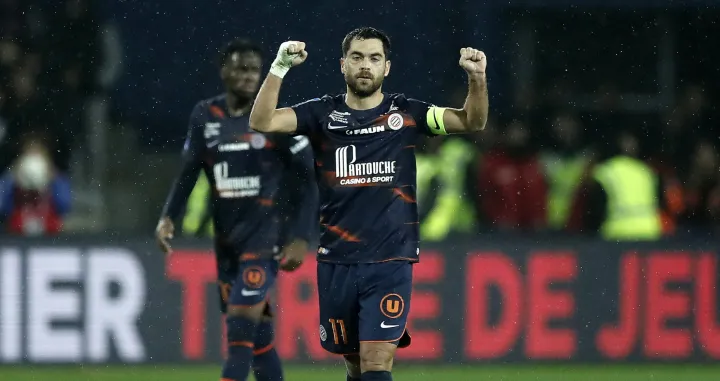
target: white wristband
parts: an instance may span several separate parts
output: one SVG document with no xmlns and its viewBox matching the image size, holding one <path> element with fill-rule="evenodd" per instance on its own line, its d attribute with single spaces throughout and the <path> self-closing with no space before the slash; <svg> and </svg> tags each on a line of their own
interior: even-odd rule
<svg viewBox="0 0 720 381">
<path fill-rule="evenodd" d="M 282 79 L 287 74 L 290 69 L 290 68 L 277 63 L 273 63 L 270 68 L 270 73 Z"/>
</svg>

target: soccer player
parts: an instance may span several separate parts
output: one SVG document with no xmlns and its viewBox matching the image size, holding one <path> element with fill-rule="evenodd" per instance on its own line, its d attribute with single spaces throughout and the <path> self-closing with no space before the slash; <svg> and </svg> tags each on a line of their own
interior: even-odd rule
<svg viewBox="0 0 720 381">
<path fill-rule="evenodd" d="M 325 350 L 345 356 L 349 380 L 390 381 L 395 348 L 409 346 L 410 340 L 406 327 L 411 295 L 412 264 L 419 261 L 418 213 L 415 201 L 415 143 L 421 135 L 442 135 L 483 130 L 488 116 L 488 99 L 485 74 L 486 60 L 484 53 L 471 48 L 461 48 L 459 64 L 468 74 L 469 90 L 464 107 L 460 109 L 438 107 L 398 94 L 382 92 L 383 79 L 390 73 L 390 40 L 382 31 L 367 27 L 354 30 L 343 39 L 340 65 L 347 87 L 346 94 L 313 99 L 290 108 L 276 108 L 283 78 L 291 68 L 304 62 L 308 55 L 303 42 L 291 41 L 283 43 L 259 92 L 250 115 L 250 127 L 256 131 L 284 133 L 309 136 L 315 157 L 315 167 L 320 189 L 321 234 L 317 269 L 320 316 L 320 339 Z"/>
<path fill-rule="evenodd" d="M 248 116 L 261 79 L 262 58 L 260 47 L 247 40 L 238 39 L 227 45 L 221 53 L 220 75 L 226 90 L 224 94 L 199 102 L 192 111 L 183 152 L 183 168 L 168 197 L 156 230 L 157 240 L 166 253 L 172 252 L 168 240 L 173 237 L 173 223 L 186 203 L 201 170 L 209 180 L 212 191 L 213 218 L 215 233 L 215 248 L 222 312 L 226 314 L 228 355 L 222 371 L 222 381 L 246 381 L 252 364 L 257 381 L 281 381 L 283 377 L 279 358 L 273 347 L 273 327 L 267 295 L 280 269 L 293 270 L 300 265 L 317 221 L 317 193 L 314 180 L 312 154 L 307 138 L 262 134 L 250 130 Z"/>
</svg>

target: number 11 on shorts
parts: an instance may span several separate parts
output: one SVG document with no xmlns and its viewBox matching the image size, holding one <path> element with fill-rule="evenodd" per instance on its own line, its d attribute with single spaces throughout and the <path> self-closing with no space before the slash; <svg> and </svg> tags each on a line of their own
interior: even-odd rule
<svg viewBox="0 0 720 381">
<path fill-rule="evenodd" d="M 334 342 L 336 345 L 339 344 L 339 336 L 341 336 L 344 344 L 348 343 L 345 326 L 344 320 L 340 319 L 332 319 L 328 319 L 331 326 L 333 332 Z M 338 325 L 339 327 L 339 333 L 338 330 Z"/>
</svg>

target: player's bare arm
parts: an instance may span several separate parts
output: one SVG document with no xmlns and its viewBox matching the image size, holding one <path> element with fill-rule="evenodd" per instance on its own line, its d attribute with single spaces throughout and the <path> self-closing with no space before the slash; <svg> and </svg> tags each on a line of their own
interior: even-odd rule
<svg viewBox="0 0 720 381">
<path fill-rule="evenodd" d="M 471 48 L 461 48 L 460 53 L 459 65 L 466 71 L 468 78 L 468 92 L 463 109 L 432 107 L 428 110 L 427 122 L 431 130 L 437 134 L 465 133 L 479 131 L 484 129 L 487 121 L 489 105 L 485 70 L 487 62 L 485 54 L 481 51 Z"/>
<path fill-rule="evenodd" d="M 190 194 L 197 180 L 200 169 L 200 165 L 194 160 L 190 160 L 186 162 L 180 175 L 175 182 L 169 194 L 164 208 L 155 230 L 155 234 L 157 242 L 162 251 L 168 255 L 172 253 L 172 248 L 169 241 L 174 237 L 174 229 L 173 219 L 179 215 L 181 207 L 186 204 Z"/>
<path fill-rule="evenodd" d="M 277 109 L 279 95 L 283 78 L 291 68 L 304 62 L 307 58 L 308 54 L 305 49 L 305 43 L 298 41 L 288 41 L 281 44 L 276 57 L 270 68 L 270 72 L 261 86 L 254 103 L 249 120 L 250 128 L 256 131 L 266 133 L 294 133 L 297 128 L 297 119 L 294 111 L 290 108 L 283 108 Z"/>
<path fill-rule="evenodd" d="M 182 209 L 187 203 L 187 201 L 197 181 L 197 179 L 202 167 L 200 156 L 204 146 L 202 139 L 202 134 L 199 129 L 195 127 L 201 124 L 198 118 L 200 110 L 199 103 L 193 110 L 190 118 L 188 132 L 185 145 L 183 149 L 183 163 L 181 171 L 174 183 L 168 195 L 155 231 L 155 236 L 158 244 L 164 253 L 171 254 L 172 250 L 170 242 L 174 234 L 174 226 L 173 222 L 180 214 Z"/>
</svg>

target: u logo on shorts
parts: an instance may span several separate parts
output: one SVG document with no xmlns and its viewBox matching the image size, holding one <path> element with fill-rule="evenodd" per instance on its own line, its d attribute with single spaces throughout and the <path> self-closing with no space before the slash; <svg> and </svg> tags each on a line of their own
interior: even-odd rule
<svg viewBox="0 0 720 381">
<path fill-rule="evenodd" d="M 257 288 L 262 287 L 265 282 L 265 273 L 263 268 L 256 266 L 252 266 L 244 270 L 243 275 L 243 280 L 246 285 L 252 288 Z"/>
<path fill-rule="evenodd" d="M 392 319 L 400 317 L 404 311 L 404 300 L 400 295 L 392 293 L 394 294 L 389 294 L 383 297 L 380 303 L 380 310 L 384 316 Z"/>
</svg>

